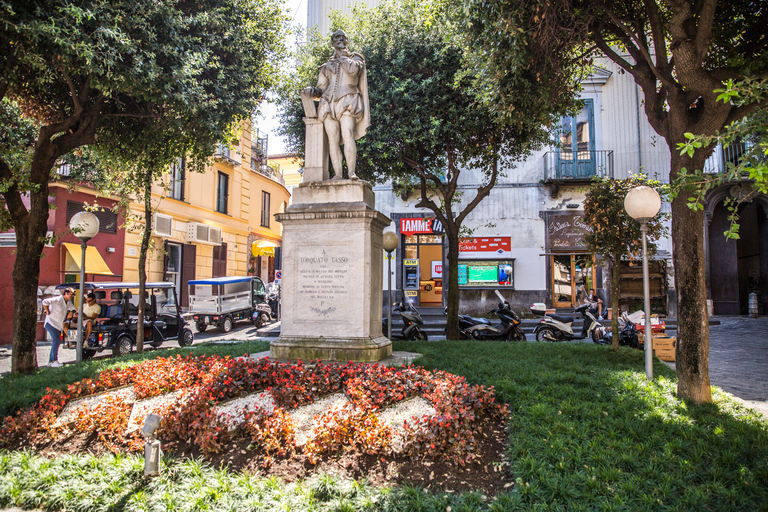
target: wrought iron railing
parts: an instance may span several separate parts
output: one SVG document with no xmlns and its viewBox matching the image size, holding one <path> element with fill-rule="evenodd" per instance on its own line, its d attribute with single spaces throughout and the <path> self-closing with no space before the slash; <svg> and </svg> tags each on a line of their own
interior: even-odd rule
<svg viewBox="0 0 768 512">
<path fill-rule="evenodd" d="M 584 181 L 589 180 L 595 176 L 604 177 L 613 177 L 613 150 L 581 150 L 576 152 L 557 150 L 544 153 L 544 181 Z"/>
<path fill-rule="evenodd" d="M 718 145 L 705 163 L 703 171 L 708 174 L 716 174 L 726 172 L 728 168 L 729 163 L 738 166 L 741 162 L 747 152 L 748 147 L 746 143 L 735 143 L 725 147 L 719 144 Z"/>
</svg>

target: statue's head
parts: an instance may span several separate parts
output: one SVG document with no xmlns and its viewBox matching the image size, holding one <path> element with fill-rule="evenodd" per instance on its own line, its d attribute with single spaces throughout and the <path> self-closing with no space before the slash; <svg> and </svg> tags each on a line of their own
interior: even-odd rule
<svg viewBox="0 0 768 512">
<path fill-rule="evenodd" d="M 346 49 L 348 40 L 346 35 L 343 30 L 339 29 L 331 35 L 331 43 L 334 48 L 338 50 Z"/>
</svg>

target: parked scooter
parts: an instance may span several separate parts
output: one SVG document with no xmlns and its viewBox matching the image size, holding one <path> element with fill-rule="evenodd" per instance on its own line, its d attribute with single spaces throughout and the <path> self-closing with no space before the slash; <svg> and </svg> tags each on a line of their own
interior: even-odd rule
<svg viewBox="0 0 768 512">
<path fill-rule="evenodd" d="M 492 323 L 489 319 L 482 317 L 473 317 L 469 315 L 465 315 L 459 314 L 458 317 L 459 325 L 460 339 L 470 339 L 466 334 L 468 329 L 474 326 L 479 325 L 487 325 L 491 327 Z M 443 333 L 445 335 L 447 332 L 447 326 Z M 447 316 L 447 306 L 444 310 Z"/>
<path fill-rule="evenodd" d="M 521 327 L 521 319 L 511 308 L 509 302 L 505 300 L 498 290 L 494 290 L 500 300 L 499 307 L 490 312 L 494 314 L 500 319 L 499 323 L 494 325 L 483 322 L 472 325 L 461 332 L 469 338 L 475 340 L 492 340 L 525 341 L 526 337 Z M 474 320 L 486 320 L 484 319 L 471 319 Z"/>
<path fill-rule="evenodd" d="M 574 321 L 574 317 L 546 313 L 546 305 L 543 303 L 535 303 L 530 308 L 533 314 L 543 317 L 534 329 L 534 333 L 537 341 L 547 341 L 551 342 L 584 339 L 590 337 L 594 343 L 603 344 L 605 343 L 603 339 L 599 334 L 605 331 L 597 331 L 604 328 L 593 314 L 589 312 L 589 304 L 583 304 L 574 309 L 574 312 L 582 315 L 583 321 L 583 327 L 580 335 L 576 335 L 571 328 Z"/>
<path fill-rule="evenodd" d="M 266 303 L 260 303 L 255 305 L 253 309 L 252 320 L 253 325 L 257 328 L 260 328 L 271 323 L 276 320 L 272 316 L 272 310 L 270 306 Z"/>
<path fill-rule="evenodd" d="M 621 316 L 619 322 L 620 329 L 619 332 L 619 344 L 622 346 L 628 346 L 637 349 L 643 349 L 644 345 L 639 340 L 638 331 L 634 322 L 629 319 L 625 311 Z M 609 344 L 613 344 L 613 338 L 611 328 L 607 327 L 599 327 L 595 329 L 595 334 L 600 343 Z"/>
<path fill-rule="evenodd" d="M 406 296 L 404 301 L 401 301 L 398 305 L 396 302 L 393 311 L 399 313 L 403 321 L 403 327 L 401 333 L 392 332 L 392 339 L 407 340 L 416 340 L 427 341 L 428 337 L 422 327 L 424 323 L 420 314 L 411 302 L 410 298 Z M 382 317 L 382 332 L 386 335 L 388 332 L 388 321 L 386 317 Z"/>
<path fill-rule="evenodd" d="M 280 285 L 275 282 L 273 282 L 268 285 L 267 302 L 270 308 L 270 314 L 272 320 L 277 320 L 279 317 L 280 295 Z"/>
</svg>

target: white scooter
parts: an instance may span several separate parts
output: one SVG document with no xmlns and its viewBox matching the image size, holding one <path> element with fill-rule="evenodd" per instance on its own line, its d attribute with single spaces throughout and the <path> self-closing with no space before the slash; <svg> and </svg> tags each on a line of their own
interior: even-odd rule
<svg viewBox="0 0 768 512">
<path fill-rule="evenodd" d="M 605 343 L 601 335 L 603 331 L 603 326 L 592 313 L 589 312 L 589 304 L 584 304 L 574 309 L 574 312 L 582 314 L 583 320 L 583 328 L 580 336 L 575 335 L 572 329 L 573 317 L 546 313 L 546 305 L 543 303 L 535 303 L 530 308 L 533 314 L 543 317 L 534 329 L 534 334 L 537 341 L 547 341 L 551 342 L 582 339 L 590 337 L 594 343 L 601 344 Z"/>
</svg>

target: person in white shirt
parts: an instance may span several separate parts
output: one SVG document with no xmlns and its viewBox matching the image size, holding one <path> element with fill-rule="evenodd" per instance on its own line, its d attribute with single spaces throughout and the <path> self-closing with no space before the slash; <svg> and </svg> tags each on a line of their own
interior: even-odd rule
<svg viewBox="0 0 768 512">
<path fill-rule="evenodd" d="M 93 322 L 98 318 L 101 312 L 101 306 L 97 304 L 95 294 L 93 292 L 86 294 L 86 302 L 83 307 L 83 319 L 85 331 L 85 340 L 89 339 L 92 329 Z"/>
<path fill-rule="evenodd" d="M 63 324 L 68 312 L 75 309 L 71 301 L 74 296 L 75 292 L 73 288 L 65 288 L 60 296 L 53 297 L 43 300 L 43 308 L 46 315 L 46 319 L 44 325 L 45 329 L 50 335 L 52 339 L 52 344 L 49 356 L 48 367 L 58 367 L 63 366 L 58 361 L 58 351 L 61 340 L 61 332 L 63 328 Z"/>
</svg>

